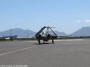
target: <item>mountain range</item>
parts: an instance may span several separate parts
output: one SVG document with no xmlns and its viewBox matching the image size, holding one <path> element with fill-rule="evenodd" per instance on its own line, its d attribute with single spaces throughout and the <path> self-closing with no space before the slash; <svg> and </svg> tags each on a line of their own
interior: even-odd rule
<svg viewBox="0 0 90 67">
<path fill-rule="evenodd" d="M 11 36 L 16 35 L 20 38 L 30 38 L 35 36 L 36 32 L 35 32 L 31 30 L 26 30 L 19 28 L 13 28 L 15 29 L 11 29 L 4 31 L 0 32 L 0 37 L 7 36 Z M 63 32 L 55 31 L 58 36 L 62 35 L 61 36 L 67 35 Z"/>
<path fill-rule="evenodd" d="M 0 37 L 7 36 L 11 36 L 16 35 L 21 38 L 30 38 L 35 36 L 36 32 L 35 32 L 31 30 L 26 30 L 19 28 L 13 28 L 15 29 L 11 29 L 4 31 L 0 32 Z M 90 27 L 82 27 L 82 28 L 71 34 L 73 36 L 90 36 Z M 63 32 L 55 31 L 58 36 L 67 36 L 67 34 Z"/>
<path fill-rule="evenodd" d="M 16 28 L 8 30 L 1 32 L 0 33 L 1 38 L 3 36 L 11 36 L 16 35 L 21 38 L 30 38 L 34 36 L 36 32 L 35 32 L 31 30 L 26 30 L 18 28 Z"/>
<path fill-rule="evenodd" d="M 82 27 L 82 28 L 71 34 L 73 36 L 90 36 L 90 27 Z"/>
</svg>

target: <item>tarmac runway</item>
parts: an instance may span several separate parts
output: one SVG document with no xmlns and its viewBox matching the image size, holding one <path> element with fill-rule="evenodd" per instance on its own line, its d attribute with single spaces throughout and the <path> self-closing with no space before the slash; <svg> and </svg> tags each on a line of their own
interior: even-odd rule
<svg viewBox="0 0 90 67">
<path fill-rule="evenodd" d="M 55 40 L 55 44 L 45 44 L 39 45 L 38 46 L 37 41 L 7 41 L 3 42 L 5 41 L 0 42 L 0 65 L 27 65 L 29 67 L 90 67 L 90 39 L 68 39 L 64 40 Z"/>
</svg>

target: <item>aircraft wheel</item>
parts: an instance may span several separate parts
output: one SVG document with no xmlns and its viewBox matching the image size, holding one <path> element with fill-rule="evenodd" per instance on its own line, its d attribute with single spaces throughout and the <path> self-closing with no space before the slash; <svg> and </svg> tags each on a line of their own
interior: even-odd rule
<svg viewBox="0 0 90 67">
<path fill-rule="evenodd" d="M 40 39 L 38 40 L 39 46 L 41 44 Z"/>
<path fill-rule="evenodd" d="M 52 38 L 52 44 L 54 44 L 54 40 Z"/>
</svg>

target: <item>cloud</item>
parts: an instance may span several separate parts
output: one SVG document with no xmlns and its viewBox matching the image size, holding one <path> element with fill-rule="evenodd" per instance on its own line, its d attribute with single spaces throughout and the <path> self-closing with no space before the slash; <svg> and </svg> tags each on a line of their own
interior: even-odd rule
<svg viewBox="0 0 90 67">
<path fill-rule="evenodd" d="M 90 19 L 79 19 L 75 21 L 78 23 L 90 23 Z"/>
<path fill-rule="evenodd" d="M 89 23 L 90 21 L 90 19 L 87 19 L 84 21 Z"/>
</svg>

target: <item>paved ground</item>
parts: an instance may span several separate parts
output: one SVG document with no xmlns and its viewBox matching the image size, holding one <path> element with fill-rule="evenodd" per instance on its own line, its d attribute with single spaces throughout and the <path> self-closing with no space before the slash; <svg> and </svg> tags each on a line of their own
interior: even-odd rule
<svg viewBox="0 0 90 67">
<path fill-rule="evenodd" d="M 60 40 L 59 42 L 59 40 L 54 43 L 56 44 L 51 44 L 37 45 L 37 42 L 33 41 L 15 41 L 9 42 L 11 41 L 5 42 L 0 42 L 0 65 L 28 65 L 28 67 L 90 67 L 90 40 L 88 39 L 82 40 L 84 39 L 80 39 L 76 40 L 76 39 L 74 40 Z"/>
</svg>

